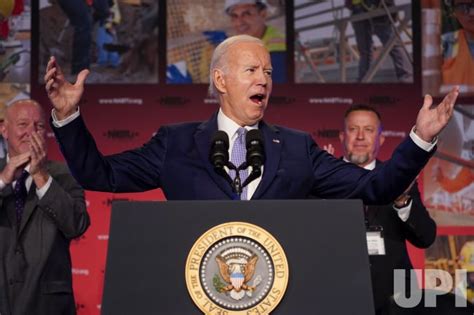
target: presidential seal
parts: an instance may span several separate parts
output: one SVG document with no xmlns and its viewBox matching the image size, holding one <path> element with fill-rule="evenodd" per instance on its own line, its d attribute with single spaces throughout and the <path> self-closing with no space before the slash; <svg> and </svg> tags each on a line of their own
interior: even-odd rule
<svg viewBox="0 0 474 315">
<path fill-rule="evenodd" d="M 223 314 L 234 315 L 268 314 L 276 307 L 283 297 L 287 286 L 289 274 L 288 262 L 282 247 L 272 235 L 260 227 L 252 224 L 241 222 L 230 222 L 213 227 L 202 235 L 195 243 L 190 251 L 186 262 L 185 275 L 188 291 L 196 305 L 206 314 Z"/>
</svg>

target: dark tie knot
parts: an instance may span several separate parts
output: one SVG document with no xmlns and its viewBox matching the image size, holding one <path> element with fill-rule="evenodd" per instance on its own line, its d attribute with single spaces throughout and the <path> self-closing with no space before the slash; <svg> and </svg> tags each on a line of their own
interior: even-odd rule
<svg viewBox="0 0 474 315">
<path fill-rule="evenodd" d="M 28 170 L 27 172 L 24 168 L 21 173 L 16 180 L 16 181 L 21 183 L 25 183 L 25 182 L 29 175 Z"/>
<path fill-rule="evenodd" d="M 17 196 L 17 197 L 24 198 L 24 196 L 26 192 L 26 188 L 25 184 L 26 180 L 29 175 L 29 173 L 25 170 L 23 170 L 19 177 L 17 179 L 14 187 L 14 191 Z"/>
</svg>

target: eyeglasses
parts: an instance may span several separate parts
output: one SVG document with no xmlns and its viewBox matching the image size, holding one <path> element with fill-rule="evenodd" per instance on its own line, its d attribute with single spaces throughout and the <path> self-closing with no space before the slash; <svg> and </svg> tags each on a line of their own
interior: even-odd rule
<svg viewBox="0 0 474 315">
<path fill-rule="evenodd" d="M 471 9 L 474 9 L 474 3 L 470 2 L 472 3 L 462 3 L 454 4 L 454 10 L 455 10 L 461 13 L 465 14 L 469 14 L 471 11 Z"/>
</svg>

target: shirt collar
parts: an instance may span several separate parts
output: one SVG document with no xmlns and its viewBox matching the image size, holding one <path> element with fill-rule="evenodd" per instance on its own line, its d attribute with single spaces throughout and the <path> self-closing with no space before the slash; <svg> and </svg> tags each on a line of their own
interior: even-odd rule
<svg viewBox="0 0 474 315">
<path fill-rule="evenodd" d="M 239 125 L 223 113 L 222 109 L 220 107 L 217 117 L 218 130 L 221 130 L 227 133 L 231 139 L 236 136 L 237 129 L 238 130 L 241 126 Z M 246 130 L 258 129 L 258 123 L 255 124 L 251 126 L 245 126 Z"/>
<path fill-rule="evenodd" d="M 374 159 L 373 161 L 363 167 L 363 168 L 367 170 L 371 170 L 375 169 L 376 165 L 376 160 Z M 345 157 L 343 157 L 343 160 L 346 162 L 351 162 Z"/>
</svg>

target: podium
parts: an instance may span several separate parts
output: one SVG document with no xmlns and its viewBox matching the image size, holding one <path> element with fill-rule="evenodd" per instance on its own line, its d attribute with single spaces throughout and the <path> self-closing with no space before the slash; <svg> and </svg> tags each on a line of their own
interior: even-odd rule
<svg viewBox="0 0 474 315">
<path fill-rule="evenodd" d="M 228 222 L 243 222 L 258 226 L 269 232 L 278 242 L 285 252 L 289 268 L 286 290 L 282 299 L 271 314 L 374 314 L 365 228 L 361 201 L 355 200 L 257 200 L 253 201 L 176 201 L 154 202 L 117 202 L 113 204 L 102 308 L 102 314 L 164 314 L 168 315 L 197 314 L 204 313 L 195 304 L 187 288 L 185 273 L 187 258 L 196 241 L 209 229 Z"/>
</svg>

